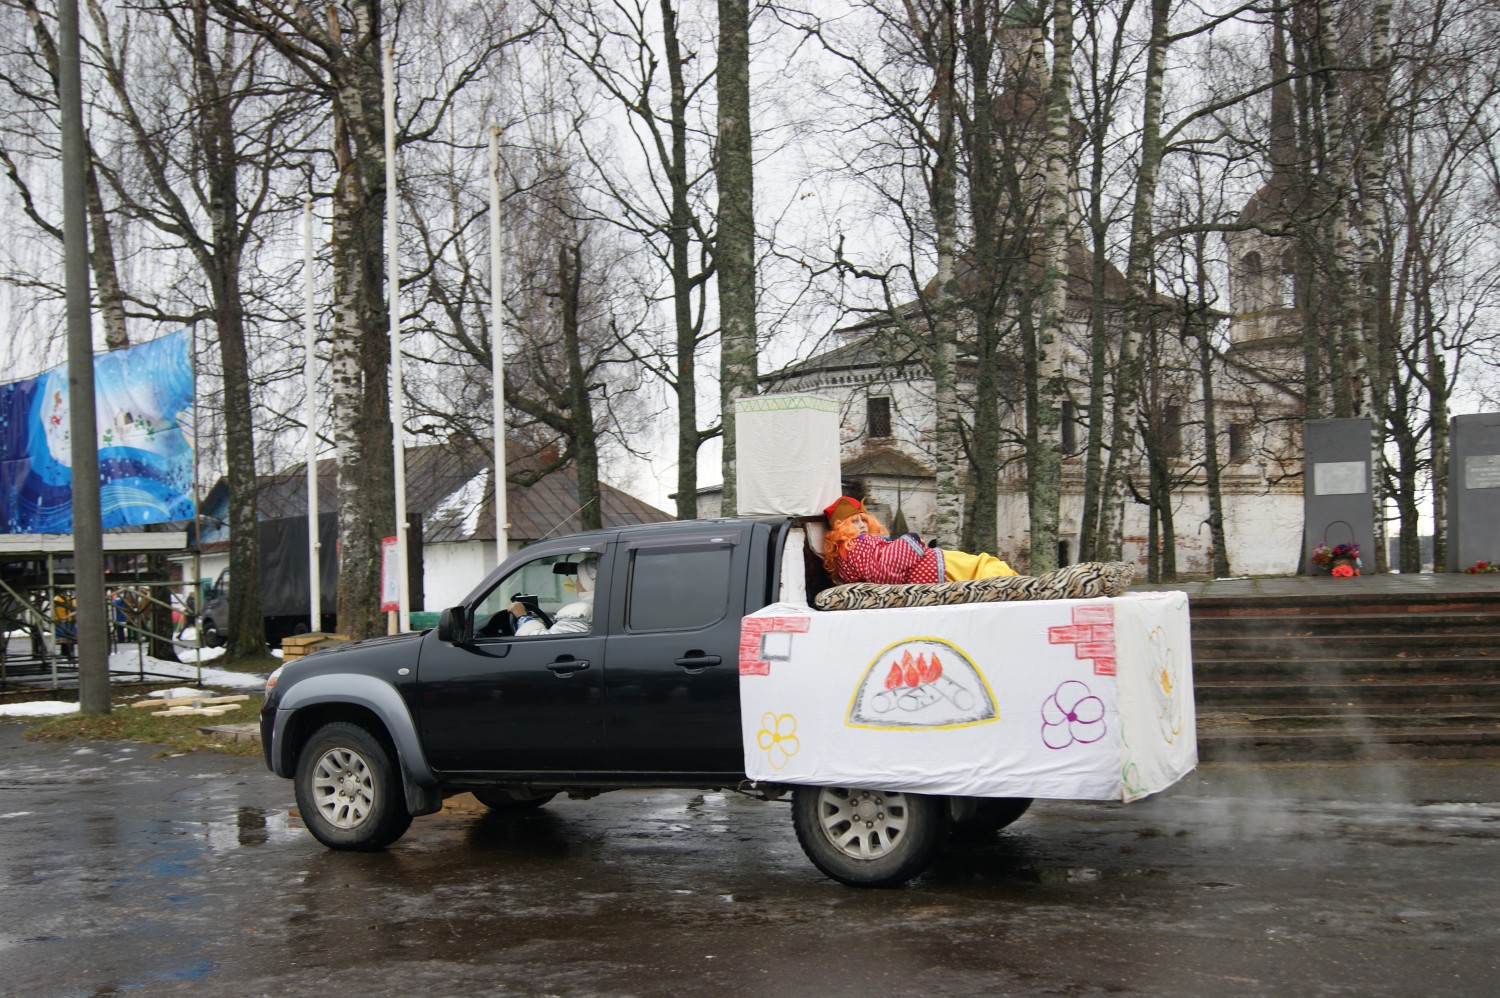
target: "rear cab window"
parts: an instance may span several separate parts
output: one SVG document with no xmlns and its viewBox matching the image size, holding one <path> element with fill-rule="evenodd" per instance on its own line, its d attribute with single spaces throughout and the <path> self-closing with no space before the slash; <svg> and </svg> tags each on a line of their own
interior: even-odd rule
<svg viewBox="0 0 1500 998">
<path fill-rule="evenodd" d="M 733 589 L 734 553 L 742 538 L 738 530 L 704 532 L 673 538 L 665 543 L 656 540 L 631 543 L 628 553 L 628 595 L 625 620 L 627 632 L 697 630 L 716 624 L 729 615 Z"/>
</svg>

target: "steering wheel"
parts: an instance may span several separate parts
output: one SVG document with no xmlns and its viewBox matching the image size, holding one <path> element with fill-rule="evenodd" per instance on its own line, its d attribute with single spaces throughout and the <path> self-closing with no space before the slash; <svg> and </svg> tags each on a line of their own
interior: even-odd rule
<svg viewBox="0 0 1500 998">
<path fill-rule="evenodd" d="M 526 608 L 529 613 L 539 619 L 549 630 L 553 625 L 554 621 L 551 615 L 541 608 L 535 597 L 522 593 L 512 594 L 512 602 L 520 602 Z"/>
</svg>

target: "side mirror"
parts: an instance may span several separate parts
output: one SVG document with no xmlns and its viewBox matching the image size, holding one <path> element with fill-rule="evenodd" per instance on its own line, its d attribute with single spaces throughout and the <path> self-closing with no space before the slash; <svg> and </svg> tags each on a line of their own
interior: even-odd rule
<svg viewBox="0 0 1500 998">
<path fill-rule="evenodd" d="M 439 640 L 451 644 L 461 646 L 469 644 L 472 639 L 472 621 L 465 607 L 458 606 L 441 610 L 437 625 L 437 635 Z"/>
</svg>

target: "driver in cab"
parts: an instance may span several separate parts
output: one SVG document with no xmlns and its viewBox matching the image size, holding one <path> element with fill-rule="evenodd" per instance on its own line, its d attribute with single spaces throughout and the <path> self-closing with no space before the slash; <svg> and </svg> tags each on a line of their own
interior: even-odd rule
<svg viewBox="0 0 1500 998">
<path fill-rule="evenodd" d="M 550 628 L 545 620 L 534 614 L 521 601 L 513 601 L 508 608 L 515 621 L 513 634 L 524 637 L 546 634 L 587 633 L 591 631 L 598 566 L 597 557 L 590 557 L 579 563 L 575 580 L 575 600 L 562 606 L 557 612 Z"/>
</svg>

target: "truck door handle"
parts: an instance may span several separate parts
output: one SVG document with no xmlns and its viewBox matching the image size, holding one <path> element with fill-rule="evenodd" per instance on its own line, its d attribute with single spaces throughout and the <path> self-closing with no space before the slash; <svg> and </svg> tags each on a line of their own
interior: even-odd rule
<svg viewBox="0 0 1500 998">
<path fill-rule="evenodd" d="M 559 676 L 567 676 L 589 669 L 590 663 L 586 660 L 580 660 L 565 656 L 546 666 L 548 670 Z"/>
<path fill-rule="evenodd" d="M 683 657 L 674 660 L 676 665 L 686 668 L 701 668 L 720 664 L 722 660 L 719 655 L 704 655 L 701 651 L 693 650 Z"/>
</svg>

